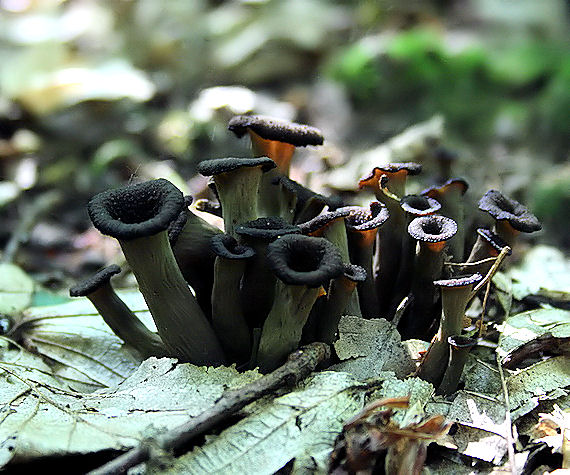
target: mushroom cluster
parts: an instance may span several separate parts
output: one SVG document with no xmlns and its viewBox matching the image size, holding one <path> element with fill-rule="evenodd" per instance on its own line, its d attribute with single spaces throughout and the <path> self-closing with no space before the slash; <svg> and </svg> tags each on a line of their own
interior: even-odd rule
<svg viewBox="0 0 570 475">
<path fill-rule="evenodd" d="M 445 393 L 454 389 L 461 373 L 467 352 L 477 342 L 464 333 L 464 314 L 478 282 L 491 270 L 493 258 L 508 251 L 518 233 L 540 230 L 538 221 L 523 205 L 491 189 L 478 204 L 497 220 L 493 229 L 480 229 L 471 252 L 466 254 L 463 197 L 469 185 L 459 178 L 415 195 L 406 195 L 406 180 L 422 171 L 419 163 L 397 163 L 376 167 L 359 182 L 359 189 L 371 191 L 376 198 L 366 207 L 347 205 L 337 198 L 320 195 L 288 178 L 290 163 L 296 147 L 323 144 L 323 137 L 316 128 L 261 116 L 237 116 L 229 121 L 229 129 L 239 137 L 249 134 L 254 157 L 203 160 L 198 166 L 198 172 L 209 177 L 214 198 L 199 207 L 223 218 L 224 231 L 213 226 L 188 209 L 192 200 L 166 179 L 153 180 L 99 193 L 87 204 L 92 224 L 102 233 L 117 238 L 155 322 L 159 334 L 148 331 L 113 291 L 109 279 L 120 270 L 114 265 L 70 289 L 72 296 L 88 296 L 115 333 L 145 356 L 170 356 L 199 365 L 237 364 L 241 368 L 259 367 L 264 373 L 275 369 L 298 344 L 314 341 L 335 342 L 340 316 L 347 314 L 370 318 L 394 319 L 403 337 L 433 340 L 417 372 Z"/>
</svg>

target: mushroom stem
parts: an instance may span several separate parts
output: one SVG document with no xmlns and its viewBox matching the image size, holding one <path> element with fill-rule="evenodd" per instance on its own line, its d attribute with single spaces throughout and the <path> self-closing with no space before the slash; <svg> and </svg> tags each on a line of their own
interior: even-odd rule
<svg viewBox="0 0 570 475">
<path fill-rule="evenodd" d="M 435 283 L 441 287 L 442 303 L 442 314 L 438 331 L 422 361 L 418 371 L 418 376 L 432 383 L 437 386 L 441 380 L 446 367 L 449 356 L 449 349 L 448 338 L 453 336 L 460 335 L 462 331 L 465 312 L 474 284 L 481 280 L 481 274 L 475 274 L 462 278 L 437 281 Z"/>
<path fill-rule="evenodd" d="M 440 384 L 436 391 L 436 394 L 443 395 L 448 395 L 452 393 L 456 390 L 469 354 L 471 350 L 477 343 L 476 339 L 458 335 L 453 335 L 448 338 L 449 350 L 450 352 L 448 364 Z"/>
<path fill-rule="evenodd" d="M 214 266 L 215 256 L 211 250 L 210 243 L 212 237 L 221 234 L 220 230 L 185 208 L 176 223 L 169 227 L 168 232 L 171 245 L 175 258 L 184 278 L 193 289 L 197 300 L 205 315 L 211 316 L 211 296 L 214 278 Z M 189 199 L 185 197 L 187 204 Z"/>
<path fill-rule="evenodd" d="M 118 240 L 156 324 L 159 335 L 170 353 L 184 362 L 207 365 L 222 365 L 225 360 L 222 349 L 214 332 L 188 286 L 176 262 L 167 233 L 168 226 L 178 217 L 184 206 L 184 196 L 173 184 L 163 179 L 159 179 L 97 194 L 89 203 L 88 208 L 90 217 L 95 227 L 104 234 L 114 237 Z"/>
<path fill-rule="evenodd" d="M 161 339 L 158 335 L 147 328 L 116 293 L 110 283 L 111 276 L 120 272 L 120 268 L 116 266 L 109 266 L 94 276 L 95 281 L 89 281 L 86 288 L 85 283 L 74 286 L 69 290 L 72 297 L 84 296 L 89 299 L 111 330 L 128 345 L 136 349 L 145 359 L 151 356 L 160 357 L 169 356 Z M 102 278 L 97 283 L 98 276 Z"/>
<path fill-rule="evenodd" d="M 362 267 L 352 264 L 346 264 L 344 273 L 331 281 L 328 291 L 322 306 L 319 310 L 317 323 L 318 327 L 317 330 L 316 341 L 320 341 L 331 344 L 335 341 L 336 334 L 338 330 L 338 324 L 351 297 L 355 292 L 358 283 L 363 282 L 366 278 L 366 272 Z"/>
<path fill-rule="evenodd" d="M 279 280 L 276 285 L 276 292 L 273 306 L 263 325 L 257 360 L 261 372 L 270 372 L 281 364 L 286 356 L 297 347 L 301 339 L 303 327 L 320 292 L 319 288 L 311 288 L 301 285 L 287 285 Z"/>
<path fill-rule="evenodd" d="M 165 231 L 154 235 L 130 240 L 119 240 L 126 259 L 129 264 L 156 324 L 159 332 L 167 348 L 183 362 L 191 362 L 198 365 L 217 365 L 224 364 L 225 358 L 220 344 L 199 305 L 191 292 L 178 267 L 168 241 L 168 237 Z"/>
<path fill-rule="evenodd" d="M 246 264 L 245 258 L 233 258 L 228 255 L 217 255 L 214 266 L 214 284 L 211 298 L 212 304 L 212 325 L 225 351 L 235 362 L 246 362 L 251 353 L 251 335 L 243 313 L 243 309 L 241 304 L 240 283 Z M 248 247 L 249 251 L 248 256 L 253 256 L 254 252 Z"/>
</svg>

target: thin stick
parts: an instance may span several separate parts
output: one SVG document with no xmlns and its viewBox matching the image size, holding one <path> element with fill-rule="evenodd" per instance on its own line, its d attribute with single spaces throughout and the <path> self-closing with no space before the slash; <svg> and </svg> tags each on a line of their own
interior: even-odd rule
<svg viewBox="0 0 570 475">
<path fill-rule="evenodd" d="M 398 306 L 395 312 L 394 317 L 392 320 L 392 324 L 396 327 L 399 323 L 399 322 L 406 310 L 412 302 L 413 300 L 413 296 L 414 295 L 410 294 L 405 297 L 402 300 Z"/>
<path fill-rule="evenodd" d="M 517 474 L 514 447 L 514 440 L 512 430 L 512 422 L 510 412 L 510 404 L 507 386 L 502 366 L 499 355 L 496 353 L 496 360 L 498 368 L 501 384 L 506 414 L 505 415 L 505 420 L 507 427 L 505 438 L 506 438 L 510 469 L 510 473 L 513 475 Z"/>
<path fill-rule="evenodd" d="M 444 263 L 444 265 L 449 266 L 465 267 L 472 266 L 477 266 L 484 263 L 495 261 L 499 258 L 497 257 L 490 257 L 478 261 L 470 262 L 465 262 L 459 263 L 448 261 Z"/>
<path fill-rule="evenodd" d="M 240 388 L 226 391 L 220 399 L 211 407 L 198 416 L 162 435 L 151 441 L 146 441 L 88 474 L 93 475 L 107 475 L 124 473 L 130 468 L 149 460 L 155 451 L 175 451 L 181 449 L 197 436 L 212 428 L 217 424 L 226 419 L 250 403 L 282 387 L 291 386 L 307 376 L 321 363 L 328 359 L 330 355 L 330 347 L 323 343 L 313 343 L 293 352 L 285 363 L 274 371 Z"/>
<path fill-rule="evenodd" d="M 502 248 L 500 253 L 497 257 L 493 265 L 485 276 L 473 290 L 471 297 L 472 298 L 490 281 L 498 269 L 502 262 L 507 256 L 511 251 L 511 249 L 508 245 Z"/>
<path fill-rule="evenodd" d="M 479 329 L 479 333 L 478 337 L 482 339 L 483 328 L 483 324 L 484 316 L 486 312 L 486 310 L 488 298 L 490 291 L 490 282 L 488 282 L 487 285 L 482 305 L 482 309 L 480 319 Z"/>
</svg>

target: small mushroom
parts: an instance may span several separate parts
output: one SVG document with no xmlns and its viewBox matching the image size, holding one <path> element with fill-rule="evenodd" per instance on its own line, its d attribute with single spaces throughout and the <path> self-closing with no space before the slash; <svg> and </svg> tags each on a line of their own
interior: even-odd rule
<svg viewBox="0 0 570 475">
<path fill-rule="evenodd" d="M 419 250 L 415 259 L 411 290 L 414 300 L 411 311 L 402 321 L 401 331 L 404 338 L 424 338 L 435 317 L 434 313 L 437 297 L 433 281 L 440 278 L 442 273 L 444 256 L 443 252 L 446 242 L 457 232 L 457 225 L 452 219 L 437 215 L 430 215 L 416 218 L 412 220 L 408 227 L 408 232 L 419 244 Z"/>
<path fill-rule="evenodd" d="M 145 359 L 152 356 L 159 357 L 164 357 L 169 355 L 160 337 L 148 329 L 128 307 L 125 303 L 115 292 L 110 282 L 112 276 L 120 273 L 121 269 L 116 265 L 111 265 L 99 271 L 86 280 L 71 287 L 69 293 L 71 297 L 86 297 L 90 300 L 104 320 L 114 333 L 128 345 L 136 349 Z"/>
<path fill-rule="evenodd" d="M 364 268 L 354 264 L 345 264 L 343 273 L 338 277 L 334 278 L 331 282 L 327 293 L 318 309 L 317 316 L 317 330 L 316 341 L 321 341 L 330 344 L 334 342 L 338 330 L 338 326 L 341 316 L 345 314 L 345 309 L 349 301 L 357 286 L 365 281 L 367 276 Z"/>
<path fill-rule="evenodd" d="M 479 209 L 488 213 L 495 219 L 495 225 L 493 231 L 512 248 L 516 238 L 521 232 L 530 233 L 541 230 L 542 227 L 537 217 L 533 214 L 523 205 L 517 201 L 506 196 L 496 190 L 488 190 L 479 201 Z"/>
<path fill-rule="evenodd" d="M 95 227 L 102 233 L 118 240 L 156 324 L 158 332 L 168 351 L 182 361 L 208 365 L 224 364 L 225 359 L 221 346 L 212 328 L 188 286 L 176 262 L 168 237 L 167 230 L 171 222 L 178 218 L 185 205 L 182 192 L 166 179 L 158 179 L 98 193 L 88 204 L 89 215 Z"/>
<path fill-rule="evenodd" d="M 241 285 L 242 305 L 247 309 L 246 318 L 250 328 L 260 328 L 268 314 L 273 303 L 275 288 L 275 276 L 267 266 L 266 261 L 266 252 L 268 244 L 280 237 L 289 234 L 301 233 L 299 227 L 288 223 L 281 217 L 265 217 L 244 223 L 235 229 L 241 243 L 251 247 L 255 250 L 255 256 L 248 260 Z"/>
<path fill-rule="evenodd" d="M 423 195 L 436 200 L 441 204 L 441 209 L 439 213 L 454 220 L 457 224 L 458 230 L 456 234 L 449 242 L 449 253 L 452 257 L 452 260 L 456 262 L 463 262 L 464 256 L 465 230 L 464 224 L 465 220 L 464 201 L 463 197 L 467 191 L 469 187 L 468 183 L 464 180 L 459 178 L 449 180 L 439 187 L 432 187 L 427 189 L 422 192 Z"/>
<path fill-rule="evenodd" d="M 291 159 L 297 146 L 322 145 L 324 140 L 321 132 L 316 128 L 280 119 L 257 115 L 240 115 L 232 118 L 228 124 L 228 128 L 239 138 L 248 133 L 250 137 L 255 156 L 266 156 L 274 160 L 282 174 L 288 176 Z"/>
<path fill-rule="evenodd" d="M 279 216 L 286 218 L 286 210 L 282 209 L 283 203 L 283 198 L 279 193 L 275 193 L 274 179 L 282 175 L 288 176 L 292 157 L 297 146 L 322 145 L 323 137 L 320 131 L 316 128 L 270 117 L 255 115 L 242 115 L 231 118 L 227 127 L 239 138 L 248 133 L 251 140 L 254 156 L 267 156 L 276 162 L 277 168 L 264 175 L 260 185 L 260 208 L 263 216 Z"/>
<path fill-rule="evenodd" d="M 369 210 L 359 207 L 350 207 L 350 213 L 345 219 L 349 250 L 350 258 L 350 262 L 360 266 L 366 271 L 366 279 L 362 282 L 358 283 L 358 295 L 363 318 L 375 318 L 379 317 L 379 304 L 372 272 L 372 264 L 375 240 L 378 230 L 386 221 L 389 215 L 387 208 L 378 202 L 371 202 Z"/>
<path fill-rule="evenodd" d="M 436 394 L 447 395 L 451 394 L 456 390 L 458 385 L 470 352 L 477 344 L 477 340 L 466 336 L 458 335 L 448 336 L 448 343 L 450 350 L 449 360 L 441 382 L 436 390 Z"/>
<path fill-rule="evenodd" d="M 343 262 L 350 262 L 350 258 L 345 218 L 350 214 L 352 207 L 342 207 L 332 211 L 325 212 L 319 215 L 307 222 L 299 224 L 302 233 L 311 236 L 325 238 L 336 246 L 340 252 Z M 358 292 L 353 292 L 349 300 L 346 310 L 347 314 L 358 316 L 362 316 L 359 300 Z"/>
<path fill-rule="evenodd" d="M 449 357 L 448 338 L 462 333 L 466 307 L 469 301 L 473 288 L 482 278 L 481 274 L 476 273 L 450 279 L 446 279 L 434 281 L 434 285 L 441 289 L 442 307 L 442 312 L 438 331 L 422 361 L 418 373 L 421 378 L 431 382 L 437 386 L 440 382 L 446 367 Z"/>
<path fill-rule="evenodd" d="M 376 249 L 374 256 L 373 269 L 381 315 L 387 316 L 391 309 L 395 286 L 400 267 L 400 260 L 402 253 L 403 240 L 405 240 L 406 216 L 400 205 L 400 199 L 404 196 L 407 177 L 419 174 L 422 168 L 420 164 L 410 162 L 406 163 L 392 163 L 382 167 L 375 167 L 370 174 L 359 181 L 359 188 L 372 191 L 379 202 L 383 203 L 388 209 L 389 217 L 377 234 Z"/>
<path fill-rule="evenodd" d="M 405 235 L 402 239 L 400 263 L 390 306 L 390 314 L 393 314 L 404 297 L 408 294 L 410 289 L 416 251 L 416 241 L 409 233 L 405 233 Z M 404 210 L 406 218 L 406 229 L 411 221 L 417 217 L 432 215 L 440 210 L 441 204 L 434 199 L 425 196 L 417 195 L 405 195 L 400 201 L 400 206 Z"/>
<path fill-rule="evenodd" d="M 263 372 L 271 371 L 281 364 L 286 356 L 298 346 L 304 325 L 323 285 L 328 285 L 329 281 L 344 273 L 344 266 L 338 249 L 326 239 L 294 234 L 290 234 L 282 237 L 268 245 L 267 256 L 267 264 L 277 277 L 275 300 L 263 327 L 258 353 L 258 365 Z"/>
<path fill-rule="evenodd" d="M 275 163 L 268 157 L 250 158 L 230 158 L 206 160 L 199 163 L 197 169 L 199 173 L 205 176 L 213 176 L 219 198 L 221 203 L 225 232 L 235 237 L 234 231 L 236 226 L 245 222 L 253 220 L 259 217 L 258 202 L 258 195 L 261 178 L 263 173 L 275 168 Z"/>
<path fill-rule="evenodd" d="M 331 201 L 324 196 L 314 192 L 286 176 L 280 176 L 275 178 L 274 183 L 280 185 L 284 195 L 289 197 L 289 202 L 295 202 L 292 212 L 292 223 L 303 223 L 312 219 L 321 213 L 324 207 Z"/>
<path fill-rule="evenodd" d="M 247 260 L 255 256 L 255 252 L 251 247 L 239 245 L 235 238 L 226 234 L 220 234 L 211 237 L 211 246 L 213 253 L 217 256 L 214 265 L 214 284 L 211 297 L 212 313 L 212 324 L 226 353 L 236 362 L 245 362 L 251 354 L 251 339 L 250 332 L 244 316 L 240 290 L 240 284 L 246 265 Z"/>
</svg>

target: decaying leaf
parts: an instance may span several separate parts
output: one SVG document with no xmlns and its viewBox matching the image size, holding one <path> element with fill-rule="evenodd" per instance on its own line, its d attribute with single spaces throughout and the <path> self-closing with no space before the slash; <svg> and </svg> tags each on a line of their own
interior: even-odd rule
<svg viewBox="0 0 570 475">
<path fill-rule="evenodd" d="M 109 449 L 122 450 L 137 444 L 143 438 L 179 425 L 190 417 L 197 415 L 213 404 L 227 387 L 241 386 L 258 377 L 256 372 L 239 373 L 233 368 L 220 367 L 216 368 L 197 367 L 190 364 L 176 364 L 175 360 L 167 358 L 146 360 L 132 375 L 116 388 L 88 394 L 73 391 L 62 379 L 52 375 L 49 366 L 39 357 L 3 338 L 0 347 L 0 398 L 2 410 L 0 429 L 0 466 L 32 460 L 40 457 L 90 453 Z"/>
<path fill-rule="evenodd" d="M 260 405 L 253 414 L 227 429 L 213 440 L 183 456 L 166 473 L 209 473 L 240 474 L 247 473 L 272 474 L 294 459 L 294 473 L 308 473 L 321 472 L 326 469 L 326 462 L 336 437 L 341 430 L 344 421 L 363 408 L 366 392 L 374 388 L 358 382 L 355 378 L 346 373 L 328 371 L 315 374 L 290 393 Z"/>
<path fill-rule="evenodd" d="M 111 387 L 121 382 L 137 369 L 143 359 L 133 349 L 128 347 L 116 336 L 99 315 L 87 298 L 78 298 L 70 302 L 52 306 L 35 307 L 28 309 L 10 335 L 34 352 L 44 357 L 49 361 L 52 374 L 66 381 L 70 388 L 87 393 L 97 389 Z M 123 291 L 118 294 L 143 322 L 154 329 L 154 325 L 142 296 L 138 291 Z"/>
<path fill-rule="evenodd" d="M 344 425 L 342 433 L 335 443 L 335 448 L 331 456 L 330 473 L 339 475 L 360 472 L 369 473 L 378 468 L 381 461 L 381 456 L 385 455 L 384 464 L 386 473 L 419 474 L 424 464 L 427 445 L 445 435 L 450 427 L 443 416 L 437 415 L 404 425 L 397 424 L 392 418 L 396 410 L 404 410 L 408 408 L 410 399 L 407 395 L 399 397 L 380 399 L 369 404 L 358 414 L 352 418 Z"/>
<path fill-rule="evenodd" d="M 402 378 L 412 373 L 415 368 L 408 351 L 402 345 L 400 335 L 393 324 L 384 319 L 365 319 L 354 316 L 343 316 L 339 324 L 339 339 L 335 342 L 334 347 L 341 362 L 331 369 L 348 372 L 363 380 L 376 377 L 383 371 L 393 371 L 398 377 Z"/>
</svg>

